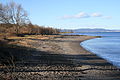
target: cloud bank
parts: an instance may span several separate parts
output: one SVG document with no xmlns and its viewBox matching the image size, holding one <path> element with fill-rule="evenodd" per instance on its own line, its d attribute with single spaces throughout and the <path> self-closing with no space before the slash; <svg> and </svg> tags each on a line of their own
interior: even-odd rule
<svg viewBox="0 0 120 80">
<path fill-rule="evenodd" d="M 104 16 L 100 13 L 95 13 L 89 14 L 84 12 L 80 12 L 80 13 L 73 15 L 66 15 L 61 17 L 61 19 L 78 19 L 85 18 L 96 17 L 100 17 L 108 19 L 111 19 L 113 17 L 109 16 Z"/>
</svg>

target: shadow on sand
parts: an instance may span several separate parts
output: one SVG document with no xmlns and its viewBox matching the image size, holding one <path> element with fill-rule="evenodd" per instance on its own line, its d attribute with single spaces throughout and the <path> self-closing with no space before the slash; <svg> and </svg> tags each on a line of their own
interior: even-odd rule
<svg viewBox="0 0 120 80">
<path fill-rule="evenodd" d="M 103 59 L 99 57 L 94 54 L 88 54 L 72 55 L 58 54 L 54 54 L 47 52 L 41 51 L 35 50 L 37 49 L 24 47 L 13 45 L 8 45 L 7 43 L 1 42 L 0 43 L 0 64 L 2 65 L 4 64 L 9 65 L 13 62 L 11 60 L 13 57 L 13 61 L 16 66 L 33 66 L 31 67 L 44 65 L 49 66 L 62 66 L 79 67 L 84 65 L 93 66 L 101 66 L 99 67 L 104 66 L 102 67 L 107 66 L 111 66 L 113 65 L 105 61 L 98 63 L 101 59 L 102 61 Z M 82 70 L 62 70 L 63 71 L 82 71 L 89 70 L 89 69 L 86 69 Z M 38 72 L 41 71 L 47 71 L 45 70 L 38 70 Z M 95 69 L 96 68 L 91 68 L 91 69 Z M 108 70 L 109 69 L 105 69 L 103 70 Z M 55 71 L 55 70 L 50 70 L 51 71 Z M 57 71 L 61 71 L 60 70 L 56 70 Z M 89 62 L 92 61 L 94 62 Z M 97 60 L 98 62 L 96 62 Z M 100 70 L 99 68 L 98 70 Z M 102 70 L 104 69 L 100 69 Z M 2 69 L 1 70 L 2 72 Z"/>
</svg>

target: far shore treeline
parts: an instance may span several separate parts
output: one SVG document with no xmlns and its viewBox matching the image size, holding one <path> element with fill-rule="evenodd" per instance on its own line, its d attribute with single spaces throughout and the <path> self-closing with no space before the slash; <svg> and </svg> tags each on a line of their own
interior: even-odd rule
<svg viewBox="0 0 120 80">
<path fill-rule="evenodd" d="M 26 11 L 25 11 L 21 5 L 14 2 L 9 2 L 11 3 L 4 4 L 0 3 L 0 37 L 1 35 L 3 36 L 4 34 L 4 38 L 5 37 L 9 35 L 13 35 L 13 34 L 18 36 L 22 36 L 26 34 L 29 35 L 39 35 L 37 34 L 44 35 L 48 35 L 57 34 L 59 33 L 59 29 L 52 28 L 50 27 L 40 26 L 32 24 L 32 23 L 29 18 Z"/>
</svg>

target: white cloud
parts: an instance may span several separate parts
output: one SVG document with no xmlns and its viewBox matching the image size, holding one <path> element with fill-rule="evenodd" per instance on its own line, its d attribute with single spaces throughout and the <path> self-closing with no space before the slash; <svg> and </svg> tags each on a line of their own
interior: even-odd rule
<svg viewBox="0 0 120 80">
<path fill-rule="evenodd" d="M 86 18 L 90 17 L 87 13 L 83 12 L 79 12 L 81 13 L 74 15 L 74 18 Z"/>
<path fill-rule="evenodd" d="M 102 17 L 103 15 L 99 13 L 92 13 L 91 16 L 94 17 Z"/>
<path fill-rule="evenodd" d="M 111 19 L 113 17 L 111 16 L 104 16 L 105 19 Z"/>
<path fill-rule="evenodd" d="M 66 19 L 79 18 L 86 18 L 90 17 L 87 13 L 83 12 L 80 12 L 80 13 L 73 15 L 66 15 L 62 17 L 62 19 Z"/>
<path fill-rule="evenodd" d="M 109 16 L 104 16 L 100 13 L 95 13 L 89 14 L 84 12 L 80 12 L 80 13 L 73 15 L 66 15 L 60 18 L 63 19 L 75 19 L 86 18 L 95 17 L 99 17 L 107 19 L 111 19 L 113 17 Z"/>
<path fill-rule="evenodd" d="M 66 15 L 62 17 L 62 19 L 66 19 L 73 18 L 73 16 Z"/>
</svg>

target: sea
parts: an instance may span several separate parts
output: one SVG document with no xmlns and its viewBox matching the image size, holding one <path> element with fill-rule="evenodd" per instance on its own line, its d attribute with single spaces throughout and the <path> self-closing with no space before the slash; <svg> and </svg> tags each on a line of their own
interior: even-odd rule
<svg viewBox="0 0 120 80">
<path fill-rule="evenodd" d="M 97 36 L 101 36 L 101 38 L 97 38 L 84 41 L 81 43 L 80 44 L 82 47 L 91 52 L 105 59 L 109 62 L 118 67 L 119 69 L 120 67 L 120 32 L 85 32 L 83 33 L 72 33 L 70 34 L 82 35 Z"/>
</svg>

